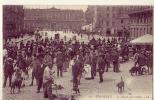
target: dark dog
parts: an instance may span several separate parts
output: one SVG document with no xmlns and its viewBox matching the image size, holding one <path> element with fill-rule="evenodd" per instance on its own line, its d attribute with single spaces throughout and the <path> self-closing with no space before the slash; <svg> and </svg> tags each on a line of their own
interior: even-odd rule
<svg viewBox="0 0 154 100">
<path fill-rule="evenodd" d="M 138 67 L 132 67 L 129 71 L 133 77 L 134 74 L 137 75 L 140 73 L 140 68 Z"/>
<path fill-rule="evenodd" d="M 20 92 L 20 90 L 23 78 L 21 77 L 21 73 L 20 69 L 16 69 L 13 75 L 12 81 L 11 84 L 11 88 L 10 92 L 14 94 L 14 91 L 16 87 L 18 88 L 18 92 Z"/>
<path fill-rule="evenodd" d="M 134 73 L 136 74 L 134 75 L 144 75 L 146 72 L 146 68 L 144 67 L 132 67 L 129 71 L 133 77 Z"/>
<path fill-rule="evenodd" d="M 116 86 L 118 87 L 118 92 L 124 92 L 124 82 L 121 76 L 121 81 L 119 83 L 118 82 Z"/>
<path fill-rule="evenodd" d="M 54 84 L 55 88 L 54 86 L 54 89 L 60 90 L 65 88 L 61 85 Z"/>
</svg>

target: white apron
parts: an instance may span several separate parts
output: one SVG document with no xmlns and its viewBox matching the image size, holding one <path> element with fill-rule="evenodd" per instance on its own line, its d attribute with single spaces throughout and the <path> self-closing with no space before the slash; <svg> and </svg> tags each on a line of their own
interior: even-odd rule
<svg viewBox="0 0 154 100">
<path fill-rule="evenodd" d="M 84 67 L 85 72 L 84 73 L 85 78 L 91 78 L 91 66 L 89 64 L 85 64 Z"/>
</svg>

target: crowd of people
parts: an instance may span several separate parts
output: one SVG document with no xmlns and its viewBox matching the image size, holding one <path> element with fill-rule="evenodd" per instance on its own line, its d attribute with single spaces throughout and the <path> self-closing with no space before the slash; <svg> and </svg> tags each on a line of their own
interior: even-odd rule
<svg viewBox="0 0 154 100">
<path fill-rule="evenodd" d="M 98 39 L 96 40 L 95 38 L 91 39 L 87 44 L 83 42 L 79 42 L 79 40 L 71 39 L 69 41 L 65 41 L 62 39 L 54 39 L 53 37 L 49 38 L 48 37 L 44 38 L 40 36 L 36 36 L 36 40 L 30 40 L 26 43 L 23 42 L 25 41 L 21 41 L 19 46 L 18 47 L 17 43 L 11 42 L 7 43 L 4 47 L 4 85 L 3 85 L 5 88 L 6 84 L 7 78 L 9 78 L 9 86 L 11 86 L 11 79 L 14 71 L 14 67 L 20 68 L 22 72 L 26 75 L 28 75 L 28 71 L 31 67 L 32 69 L 32 83 L 29 85 L 33 85 L 33 79 L 36 78 L 37 84 L 37 93 L 39 93 L 43 85 L 44 93 L 44 97 L 48 97 L 48 95 L 52 94 L 52 89 L 51 84 L 54 84 L 54 79 L 53 74 L 56 73 L 52 70 L 55 64 L 57 68 L 56 74 L 57 72 L 57 77 L 63 77 L 64 72 L 66 72 L 69 67 L 70 62 L 73 61 L 72 68 L 72 72 L 73 90 L 76 91 L 76 89 L 80 84 L 80 80 L 82 75 L 85 70 L 84 68 L 86 65 L 90 65 L 91 69 L 90 76 L 88 79 L 92 79 L 91 80 L 95 78 L 97 71 L 99 74 L 99 80 L 101 84 L 103 81 L 103 76 L 104 72 L 108 72 L 111 64 L 113 65 L 113 72 L 117 72 L 116 73 L 120 72 L 120 65 L 119 58 L 125 59 L 125 58 L 129 59 L 129 46 L 126 44 L 119 44 L 119 39 L 115 38 L 109 39 L 102 39 L 104 40 Z M 142 66 L 147 65 L 150 71 L 151 70 L 152 72 L 152 51 L 142 50 L 134 50 L 135 59 L 134 62 L 135 62 L 134 66 Z M 25 85 L 23 81 L 23 86 Z"/>
</svg>

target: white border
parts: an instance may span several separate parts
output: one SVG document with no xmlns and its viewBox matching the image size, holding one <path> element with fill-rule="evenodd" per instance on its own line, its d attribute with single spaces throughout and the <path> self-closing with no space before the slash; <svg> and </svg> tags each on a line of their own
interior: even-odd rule
<svg viewBox="0 0 154 100">
<path fill-rule="evenodd" d="M 3 47 L 2 42 L 3 41 L 2 34 L 3 33 L 2 30 L 2 5 L 154 5 L 154 0 L 4 0 L 2 1 L 0 0 L 0 50 L 1 48 L 0 53 L 0 66 L 1 64 L 0 69 L 1 67 L 0 71 L 1 75 L 0 76 L 1 81 L 0 82 L 0 89 L 2 90 L 2 70 L 3 66 L 2 62 L 3 54 L 2 45 Z M 0 93 L 0 100 L 2 100 L 2 92 L 1 90 Z M 154 12 L 153 13 L 154 15 Z M 154 20 L 153 21 L 154 23 Z M 153 30 L 154 32 L 154 29 Z"/>
</svg>

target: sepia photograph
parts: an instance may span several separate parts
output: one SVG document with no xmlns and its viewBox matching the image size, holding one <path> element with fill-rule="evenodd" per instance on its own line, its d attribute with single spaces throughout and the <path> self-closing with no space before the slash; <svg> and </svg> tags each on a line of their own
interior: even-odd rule
<svg viewBox="0 0 154 100">
<path fill-rule="evenodd" d="M 3 21 L 2 24 L 3 46 L 3 62 L 2 66 L 3 70 L 1 74 L 3 77 L 2 81 L 3 83 L 2 94 L 3 100 L 152 100 L 153 98 L 153 23 L 153 6 L 149 5 L 43 5 L 2 5 L 2 17 Z"/>
</svg>

